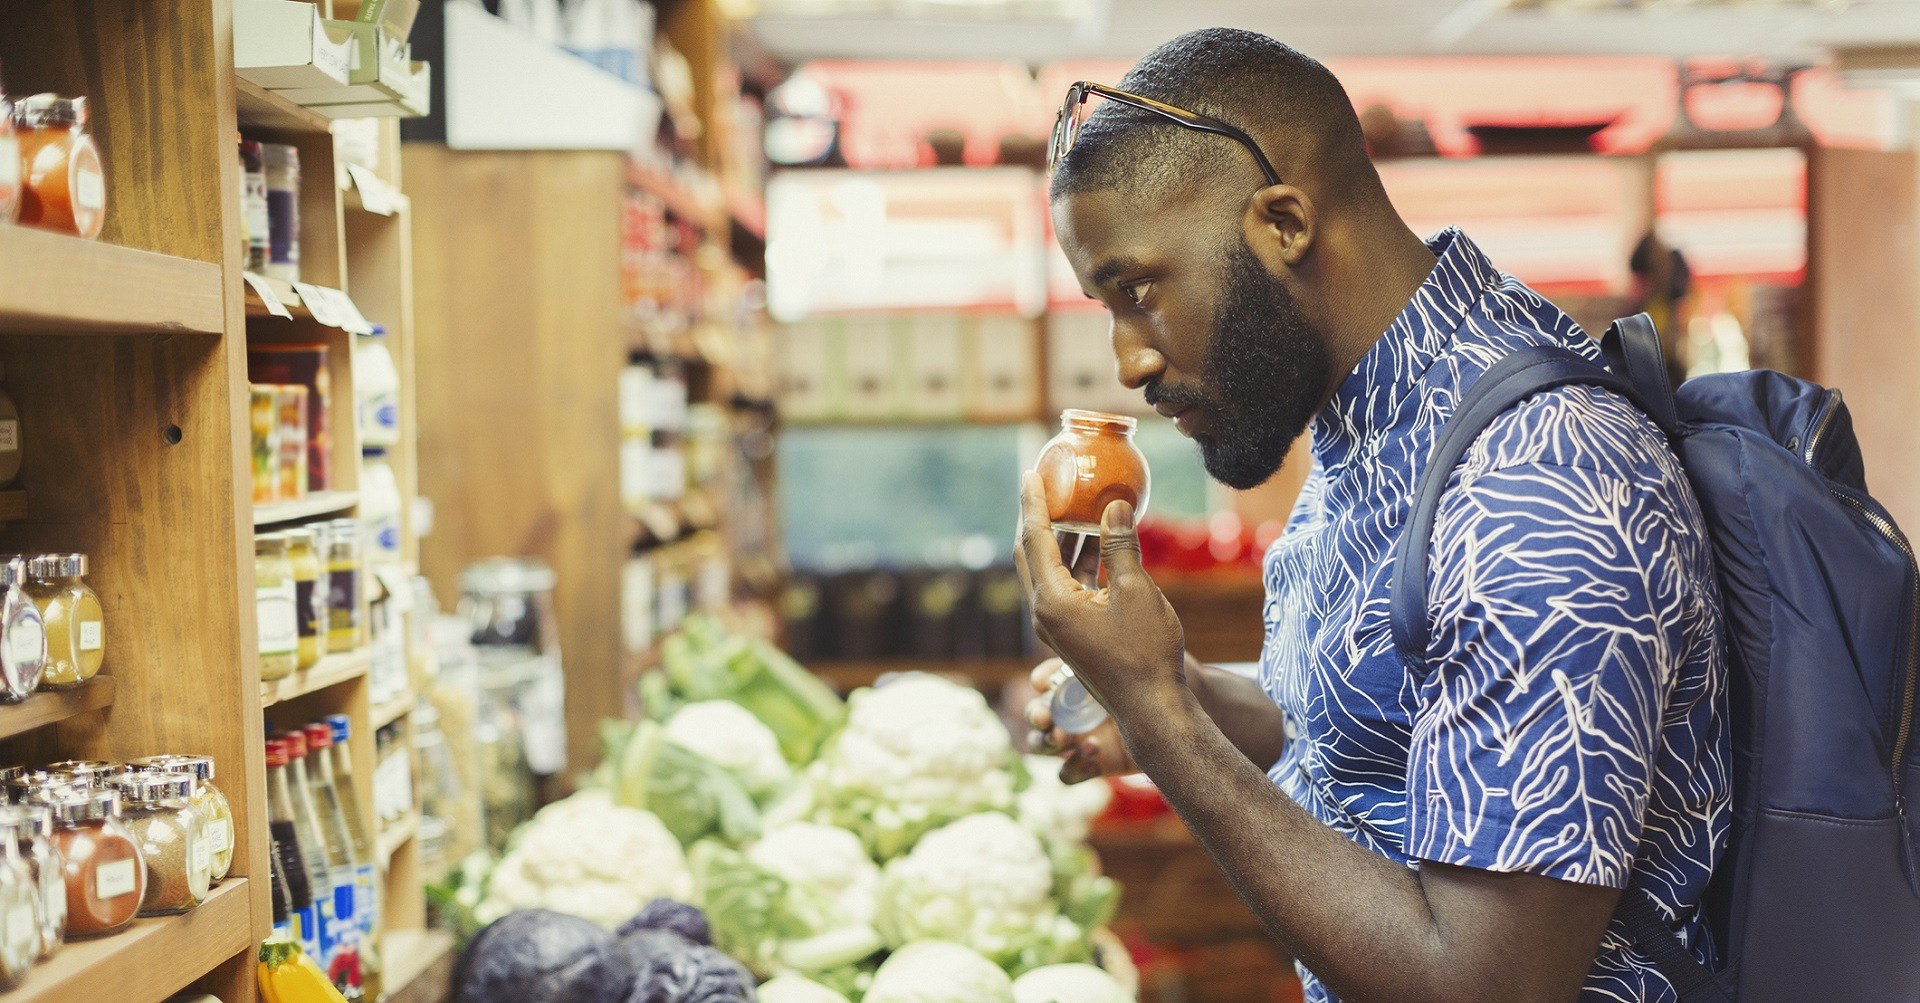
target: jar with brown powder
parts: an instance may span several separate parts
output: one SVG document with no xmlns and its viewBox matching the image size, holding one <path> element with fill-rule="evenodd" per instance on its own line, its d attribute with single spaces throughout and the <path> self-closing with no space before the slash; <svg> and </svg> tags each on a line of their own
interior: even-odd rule
<svg viewBox="0 0 1920 1003">
<path fill-rule="evenodd" d="M 125 825 L 140 849 L 147 874 L 140 916 L 177 914 L 190 910 L 206 899 L 211 886 L 211 859 L 203 837 L 201 816 L 188 801 L 194 785 L 192 775 L 177 772 L 155 773 L 143 772 L 118 775 L 110 783 L 123 796 Z"/>
</svg>

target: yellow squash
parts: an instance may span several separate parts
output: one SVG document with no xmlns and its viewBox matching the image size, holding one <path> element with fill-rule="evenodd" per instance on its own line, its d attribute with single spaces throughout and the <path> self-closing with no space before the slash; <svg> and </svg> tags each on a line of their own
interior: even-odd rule
<svg viewBox="0 0 1920 1003">
<path fill-rule="evenodd" d="M 256 976 L 264 1003 L 346 1003 L 345 998 L 312 959 L 305 955 L 297 941 L 284 937 L 275 937 L 262 942 Z"/>
</svg>

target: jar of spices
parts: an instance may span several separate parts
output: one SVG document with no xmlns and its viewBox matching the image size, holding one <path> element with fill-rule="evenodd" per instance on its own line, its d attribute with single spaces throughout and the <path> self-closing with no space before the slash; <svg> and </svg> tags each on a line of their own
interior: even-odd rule
<svg viewBox="0 0 1920 1003">
<path fill-rule="evenodd" d="M 0 80 L 0 225 L 14 223 L 17 217 L 22 185 L 20 147 L 12 122 L 12 105 L 4 95 L 4 82 Z"/>
<path fill-rule="evenodd" d="M 63 855 L 69 939 L 100 935 L 120 929 L 134 918 L 146 893 L 147 872 L 140 848 L 120 819 L 120 795 L 112 790 L 58 792 L 52 802 L 55 848 Z"/>
<path fill-rule="evenodd" d="M 146 869 L 146 885 L 139 913 L 143 916 L 176 914 L 188 911 L 206 899 L 211 886 L 211 860 L 203 832 L 201 816 L 189 801 L 194 781 L 189 774 L 177 772 L 138 772 L 116 776 L 111 783 L 123 798 L 123 817 L 128 830 L 139 846 Z"/>
<path fill-rule="evenodd" d="M 39 957 L 44 958 L 55 952 L 66 936 L 67 907 L 63 860 L 53 841 L 52 811 L 47 803 L 32 800 L 19 807 L 27 813 L 27 828 L 20 839 L 20 848 L 30 867 L 39 893 L 40 943 Z"/>
<path fill-rule="evenodd" d="M 44 554 L 28 561 L 29 579 L 27 591 L 39 609 L 45 630 L 49 657 L 40 684 L 51 689 L 75 688 L 97 674 L 104 659 L 104 618 L 99 598 L 84 580 L 89 564 L 85 554 Z"/>
<path fill-rule="evenodd" d="M 9 988 L 19 985 L 41 952 L 41 925 L 39 892 L 29 864 L 19 848 L 29 824 L 29 816 L 25 809 L 13 806 L 0 807 L 0 987 Z"/>
<path fill-rule="evenodd" d="M 108 779 L 124 770 L 119 764 L 101 760 L 67 760 L 50 763 L 44 768 L 44 772 L 58 778 L 63 778 L 84 786 L 95 788 L 102 787 Z"/>
<path fill-rule="evenodd" d="M 286 538 L 280 533 L 259 534 L 255 541 L 255 565 L 260 677 L 268 681 L 286 678 L 300 667 L 298 656 L 298 621 L 294 568 L 288 555 Z"/>
<path fill-rule="evenodd" d="M 12 111 L 25 176 L 18 219 L 22 223 L 92 239 L 98 237 L 104 224 L 106 201 L 104 177 L 99 150 L 87 132 L 88 104 L 85 97 L 64 98 L 54 94 L 42 94 L 23 99 Z"/>
<path fill-rule="evenodd" d="M 92 788 L 85 780 L 68 775 L 36 770 L 24 772 L 6 781 L 9 802 L 16 804 L 49 800 L 66 793 L 84 794 Z"/>
<path fill-rule="evenodd" d="M 1112 501 L 1127 500 L 1135 510 L 1136 519 L 1145 512 L 1150 486 L 1146 460 L 1132 440 L 1137 421 L 1128 416 L 1068 408 L 1061 413 L 1061 431 L 1045 445 L 1035 466 L 1043 482 L 1051 520 L 1055 530 L 1098 536 L 1103 512 Z"/>
<path fill-rule="evenodd" d="M 214 764 L 212 757 L 199 755 L 163 755 L 132 760 L 128 766 L 139 770 L 186 773 L 194 779 L 194 788 L 188 799 L 201 815 L 203 833 L 210 861 L 211 880 L 216 883 L 225 878 L 230 868 L 234 852 L 234 821 L 229 800 L 223 792 L 213 784 Z"/>
<path fill-rule="evenodd" d="M 321 610 L 316 599 L 321 580 L 325 573 L 322 561 L 315 549 L 313 532 L 308 529 L 294 529 L 285 532 L 295 588 L 295 613 L 297 624 L 297 664 L 302 670 L 316 664 L 325 652 L 327 640 L 322 627 Z"/>
<path fill-rule="evenodd" d="M 0 698 L 10 701 L 22 700 L 41 685 L 48 657 L 47 639 L 40 610 L 23 589 L 27 581 L 27 565 L 23 558 L 13 554 L 0 561 Z"/>
<path fill-rule="evenodd" d="M 365 642 L 365 627 L 359 599 L 361 563 L 361 535 L 358 520 L 340 519 L 328 523 L 328 545 L 327 563 L 330 585 L 330 624 L 328 650 L 332 652 L 348 651 L 361 647 Z"/>
</svg>

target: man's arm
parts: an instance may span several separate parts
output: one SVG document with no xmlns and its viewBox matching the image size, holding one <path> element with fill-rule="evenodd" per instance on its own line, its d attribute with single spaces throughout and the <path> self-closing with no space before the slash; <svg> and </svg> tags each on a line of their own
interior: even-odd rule
<svg viewBox="0 0 1920 1003">
<path fill-rule="evenodd" d="M 1202 709 L 1237 750 L 1253 764 L 1264 770 L 1279 760 L 1285 744 L 1284 716 L 1255 680 L 1199 662 L 1189 654 L 1184 659 L 1187 686 Z"/>
</svg>

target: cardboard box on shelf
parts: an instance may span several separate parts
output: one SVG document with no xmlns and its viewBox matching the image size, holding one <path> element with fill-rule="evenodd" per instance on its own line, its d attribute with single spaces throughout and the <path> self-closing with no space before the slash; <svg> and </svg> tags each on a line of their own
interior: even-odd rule
<svg viewBox="0 0 1920 1003">
<path fill-rule="evenodd" d="M 1132 414 L 1141 413 L 1146 408 L 1140 394 L 1121 385 L 1117 376 L 1110 338 L 1108 315 L 1103 311 L 1076 311 L 1051 314 L 1047 322 L 1047 408 L 1051 411 L 1073 408 Z"/>
<path fill-rule="evenodd" d="M 342 22 L 327 22 L 344 27 L 350 36 L 351 50 L 348 75 L 343 82 L 282 90 L 283 96 L 333 117 L 363 117 L 387 115 L 425 115 L 431 106 L 431 65 L 411 60 L 411 49 L 403 39 L 389 35 L 377 25 Z M 337 113 L 333 106 L 351 106 L 353 114 Z"/>
<path fill-rule="evenodd" d="M 900 326 L 891 314 L 849 316 L 841 321 L 837 369 L 841 375 L 840 384 L 844 389 L 844 414 L 849 418 L 874 420 L 898 417 L 902 412 L 904 367 L 899 364 Z"/>
<path fill-rule="evenodd" d="M 928 313 L 913 315 L 907 319 L 906 385 L 907 393 L 906 413 L 911 418 L 931 420 L 960 418 L 964 411 L 963 386 L 965 362 L 964 339 L 965 317 L 955 314 Z"/>
<path fill-rule="evenodd" d="M 240 76 L 270 90 L 345 86 L 351 76 L 354 44 L 353 24 L 321 19 L 317 5 L 299 0 L 238 0 L 233 8 L 235 69 Z"/>
<path fill-rule="evenodd" d="M 1036 357 L 1037 322 L 1017 315 L 1000 314 L 976 316 L 971 335 L 969 377 L 966 384 L 966 411 L 969 418 L 986 421 L 1008 421 L 1036 417 L 1040 406 L 1040 383 Z"/>
<path fill-rule="evenodd" d="M 820 321 L 804 321 L 785 325 L 779 339 L 780 354 L 779 367 L 780 374 L 779 411 L 788 420 L 803 422 L 826 420 L 836 415 L 829 376 L 831 339 L 827 325 Z"/>
</svg>

